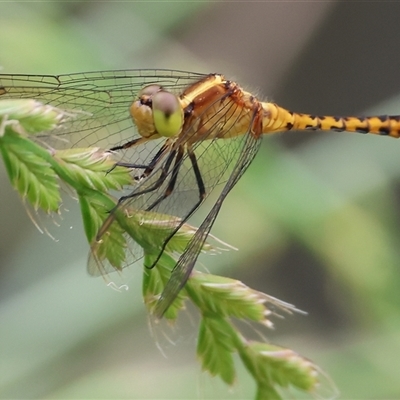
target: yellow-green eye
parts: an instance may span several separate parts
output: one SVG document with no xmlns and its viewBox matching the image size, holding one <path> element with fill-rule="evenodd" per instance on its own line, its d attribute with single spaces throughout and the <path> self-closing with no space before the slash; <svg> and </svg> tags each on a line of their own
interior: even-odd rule
<svg viewBox="0 0 400 400">
<path fill-rule="evenodd" d="M 159 91 L 152 96 L 152 107 L 154 124 L 159 135 L 166 137 L 172 137 L 177 135 L 180 133 L 183 123 L 184 117 L 182 108 L 178 98 L 171 93 L 164 91 Z"/>
<path fill-rule="evenodd" d="M 154 85 L 149 85 L 140 90 L 138 96 L 139 94 L 139 98 L 146 97 L 150 97 L 152 96 L 161 90 L 162 90 L 162 87 L 160 85 L 152 84 Z"/>
</svg>

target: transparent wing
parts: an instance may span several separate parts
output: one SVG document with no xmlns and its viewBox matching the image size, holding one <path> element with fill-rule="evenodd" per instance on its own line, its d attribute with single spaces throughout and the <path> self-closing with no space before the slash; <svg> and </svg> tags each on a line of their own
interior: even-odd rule
<svg viewBox="0 0 400 400">
<path fill-rule="evenodd" d="M 207 216 L 180 257 L 165 288 L 158 301 L 155 310 L 155 316 L 161 318 L 165 312 L 175 299 L 187 281 L 206 240 L 225 198 L 240 178 L 255 156 L 260 146 L 261 140 L 250 134 L 246 134 L 241 144 L 241 150 L 239 156 L 236 160 L 228 180 L 216 202 Z"/>
<path fill-rule="evenodd" d="M 52 147 L 58 149 L 77 147 L 85 148 L 95 146 L 107 149 L 139 137 L 129 113 L 129 108 L 132 102 L 137 99 L 137 93 L 143 86 L 155 83 L 159 84 L 171 92 L 180 93 L 189 85 L 199 80 L 206 75 L 188 72 L 167 70 L 121 70 L 81 73 L 55 76 L 47 75 L 16 75 L 0 74 L 0 99 L 19 98 L 32 98 L 47 104 L 73 112 L 79 112 L 76 117 L 55 130 L 47 132 L 40 136 L 41 140 Z"/>
<path fill-rule="evenodd" d="M 144 86 L 157 83 L 169 91 L 178 94 L 207 75 L 189 72 L 166 70 L 114 70 L 110 71 L 93 72 L 64 75 L 38 75 L 0 74 L 0 99 L 35 99 L 39 101 L 74 113 L 77 117 L 70 119 L 56 129 L 42 133 L 36 139 L 40 142 L 57 149 L 97 146 L 106 149 L 126 143 L 139 137 L 130 115 L 129 108 L 133 101 L 137 100 L 137 93 Z M 123 152 L 119 152 L 121 159 L 132 164 L 144 164 L 149 162 L 157 150 L 163 144 L 161 140 L 149 142 Z M 125 240 L 125 247 L 130 261 L 142 257 L 142 249 L 127 235 L 120 235 L 118 240 Z M 95 274 L 99 272 L 103 275 L 116 269 L 106 263 L 101 266 L 96 257 L 90 257 L 88 269 Z M 93 244 L 95 249 L 93 253 L 98 255 L 98 246 Z"/>
</svg>

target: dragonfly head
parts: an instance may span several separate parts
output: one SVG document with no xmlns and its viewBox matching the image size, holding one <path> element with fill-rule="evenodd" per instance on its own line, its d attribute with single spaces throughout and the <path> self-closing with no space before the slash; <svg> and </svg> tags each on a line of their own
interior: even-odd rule
<svg viewBox="0 0 400 400">
<path fill-rule="evenodd" d="M 131 117 L 138 129 L 139 134 L 144 138 L 173 137 L 179 135 L 182 129 L 184 118 L 183 109 L 177 96 L 165 90 L 159 85 L 148 85 L 139 92 L 139 99 L 133 102 L 130 108 Z"/>
</svg>

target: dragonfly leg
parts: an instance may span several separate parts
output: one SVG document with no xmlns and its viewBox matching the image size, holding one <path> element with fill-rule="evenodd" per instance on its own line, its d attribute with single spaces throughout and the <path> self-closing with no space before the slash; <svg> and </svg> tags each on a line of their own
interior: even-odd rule
<svg viewBox="0 0 400 400">
<path fill-rule="evenodd" d="M 187 152 L 192 165 L 196 180 L 197 185 L 199 190 L 199 199 L 194 205 L 189 212 L 185 218 L 185 219 L 181 220 L 177 227 L 171 232 L 165 240 L 163 244 L 160 252 L 158 256 L 151 266 L 147 268 L 152 269 L 156 265 L 165 249 L 171 239 L 188 219 L 189 219 L 201 204 L 204 200 L 206 196 L 206 192 L 204 182 L 198 165 L 196 156 L 191 146 L 187 146 Z M 174 180 L 176 181 L 177 176 Z M 166 196 L 162 198 L 163 200 Z"/>
<path fill-rule="evenodd" d="M 206 196 L 206 192 L 204 183 L 201 174 L 201 172 L 198 165 L 196 156 L 192 148 L 188 146 L 188 147 L 187 151 L 192 164 L 194 173 L 196 178 L 196 182 L 198 186 L 199 192 L 199 204 L 204 200 Z M 198 207 L 197 205 L 196 208 Z"/>
<path fill-rule="evenodd" d="M 171 175 L 171 178 L 165 191 L 163 195 L 162 195 L 146 209 L 146 211 L 150 211 L 154 208 L 166 198 L 171 195 L 175 187 L 180 167 L 181 167 L 183 159 L 183 150 L 182 146 L 180 146 L 177 151 L 177 153 Z"/>
<path fill-rule="evenodd" d="M 102 226 L 96 236 L 96 241 L 99 241 L 104 234 L 110 226 L 114 219 L 114 213 L 117 208 L 124 202 L 128 200 L 144 194 L 149 193 L 158 189 L 163 183 L 168 175 L 169 169 L 176 155 L 176 150 L 172 150 L 168 156 L 165 163 L 161 169 L 161 173 L 159 178 L 149 187 L 145 189 L 138 191 L 125 196 L 120 197 L 117 204 L 113 209 L 109 211 L 109 214 L 106 220 L 104 221 Z"/>
<path fill-rule="evenodd" d="M 123 196 L 118 200 L 118 205 L 124 201 L 144 194 L 157 190 L 163 183 L 168 175 L 169 170 L 173 160 L 176 156 L 176 150 L 170 151 L 170 153 L 165 163 L 161 169 L 161 173 L 157 180 L 149 187 L 145 189 L 133 193 L 129 195 Z M 151 170 L 149 174 L 154 170 L 154 166 L 150 166 Z M 145 170 L 143 176 L 146 172 Z"/>
<path fill-rule="evenodd" d="M 121 145 L 115 146 L 109 149 L 109 151 L 117 151 L 125 149 L 127 149 L 136 145 L 140 143 L 139 142 L 143 140 L 143 139 L 144 138 L 140 137 L 127 142 Z"/>
<path fill-rule="evenodd" d="M 171 147 L 168 141 L 158 150 L 149 164 L 135 164 L 127 162 L 117 162 L 111 170 L 118 166 L 122 166 L 127 168 L 138 169 L 143 169 L 144 171 L 141 175 L 135 176 L 135 180 L 137 181 L 150 175 L 167 150 Z M 141 139 L 137 139 L 131 142 L 136 142 Z M 121 148 L 126 148 L 122 146 L 118 146 Z"/>
</svg>

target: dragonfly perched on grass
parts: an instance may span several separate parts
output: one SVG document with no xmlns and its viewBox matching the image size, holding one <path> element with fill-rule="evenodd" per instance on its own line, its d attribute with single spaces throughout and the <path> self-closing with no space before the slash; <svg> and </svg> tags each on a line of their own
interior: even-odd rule
<svg viewBox="0 0 400 400">
<path fill-rule="evenodd" d="M 0 74 L 0 98 L 30 98 L 69 111 L 78 111 L 76 118 L 70 119 L 53 130 L 41 134 L 37 139 L 54 148 L 97 146 L 110 151 L 117 157 L 117 164 L 130 169 L 135 179 L 135 185 L 119 199 L 117 207 L 109 213 L 91 246 L 88 268 L 90 275 L 103 275 L 122 269 L 100 251 L 102 238 L 114 227 L 116 210 L 137 210 L 174 216 L 169 233 L 156 245 L 159 255 L 148 268 L 153 267 L 167 247 L 169 241 L 179 229 L 197 210 L 214 188 L 219 187 L 218 198 L 180 257 L 156 306 L 156 315 L 162 316 L 187 281 L 224 200 L 250 164 L 257 152 L 264 134 L 293 130 L 326 130 L 370 133 L 398 138 L 400 134 L 400 116 L 345 117 L 323 116 L 295 113 L 269 102 L 263 102 L 220 74 L 205 74 L 168 70 L 118 70 L 53 76 L 49 75 L 15 75 Z M 132 243 L 124 268 L 142 257 L 139 243 Z"/>
</svg>

